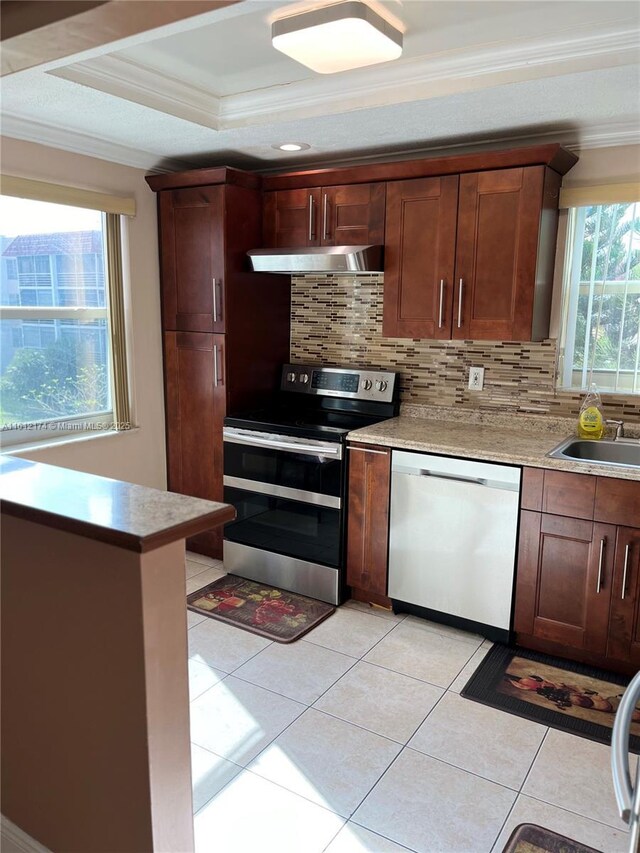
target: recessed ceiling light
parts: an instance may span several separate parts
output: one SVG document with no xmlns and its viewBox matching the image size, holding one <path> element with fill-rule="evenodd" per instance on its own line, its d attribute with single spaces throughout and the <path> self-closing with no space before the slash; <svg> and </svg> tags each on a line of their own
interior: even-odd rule
<svg viewBox="0 0 640 853">
<path fill-rule="evenodd" d="M 348 0 L 339 3 L 276 20 L 272 25 L 272 42 L 274 47 L 300 63 L 319 73 L 329 74 L 397 59 L 402 53 L 403 33 L 360 0 Z"/>
<path fill-rule="evenodd" d="M 275 149 L 284 151 L 289 152 L 296 152 L 302 150 L 306 150 L 312 147 L 308 144 L 304 143 L 287 143 L 283 144 L 276 144 L 272 146 Z"/>
</svg>

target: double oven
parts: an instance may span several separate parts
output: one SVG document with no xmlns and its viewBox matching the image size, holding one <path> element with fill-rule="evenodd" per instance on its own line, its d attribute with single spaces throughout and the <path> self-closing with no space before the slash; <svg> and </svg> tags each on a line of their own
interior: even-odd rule
<svg viewBox="0 0 640 853">
<path fill-rule="evenodd" d="M 348 432 L 398 414 L 397 385 L 395 373 L 302 365 L 283 366 L 281 388 L 268 408 L 224 418 L 224 500 L 236 508 L 237 518 L 225 527 L 224 556 L 225 568 L 232 573 L 335 604 L 343 600 L 345 591 L 344 569 L 347 491 L 346 437 Z"/>
</svg>

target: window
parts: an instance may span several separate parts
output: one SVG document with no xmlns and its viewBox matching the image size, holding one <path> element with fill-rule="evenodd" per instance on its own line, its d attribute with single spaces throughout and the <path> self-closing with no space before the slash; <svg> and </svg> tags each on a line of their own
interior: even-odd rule
<svg viewBox="0 0 640 853">
<path fill-rule="evenodd" d="M 569 212 L 567 250 L 565 272 L 563 336 L 561 340 L 559 371 L 559 386 L 566 389 L 585 390 L 594 381 L 601 392 L 640 393 L 640 201 L 602 204 L 571 208 Z"/>
<path fill-rule="evenodd" d="M 123 345 L 120 240 L 120 216 L 100 210 L 12 196 L 0 196 L 0 343 L 0 428 L 3 445 L 91 429 L 106 429 L 128 419 L 128 396 Z"/>
</svg>

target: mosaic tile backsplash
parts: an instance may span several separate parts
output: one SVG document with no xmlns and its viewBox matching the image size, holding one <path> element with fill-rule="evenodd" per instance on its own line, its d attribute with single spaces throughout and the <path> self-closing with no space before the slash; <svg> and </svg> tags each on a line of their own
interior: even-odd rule
<svg viewBox="0 0 640 853">
<path fill-rule="evenodd" d="M 292 310 L 291 361 L 354 366 L 393 370 L 401 374 L 401 402 L 472 408 L 481 410 L 577 418 L 582 397 L 580 393 L 557 392 L 555 388 L 556 340 L 547 340 L 539 343 L 460 341 L 455 342 L 388 338 L 382 336 L 382 310 L 383 276 L 379 274 L 352 276 L 292 277 Z M 612 418 L 621 417 L 628 421 L 640 421 L 640 396 L 603 395 L 605 415 Z M 484 387 L 482 392 L 470 392 L 467 387 L 469 366 L 485 366 Z"/>
</svg>

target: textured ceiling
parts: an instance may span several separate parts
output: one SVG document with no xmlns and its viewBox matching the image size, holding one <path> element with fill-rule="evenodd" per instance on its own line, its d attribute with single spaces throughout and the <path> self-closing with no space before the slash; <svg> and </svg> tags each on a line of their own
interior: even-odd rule
<svg viewBox="0 0 640 853">
<path fill-rule="evenodd" d="M 191 30 L 155 39 L 152 32 L 136 45 L 117 50 L 118 45 L 83 63 L 66 62 L 49 73 L 31 69 L 2 79 L 3 133 L 150 168 L 221 163 L 262 169 L 292 163 L 306 163 L 507 138 L 526 139 L 544 135 L 573 145 L 589 139 L 628 142 L 638 123 L 639 66 L 636 40 L 640 6 L 634 2 L 423 2 L 419 0 L 379 4 L 402 21 L 407 31 L 402 62 L 327 77 L 315 75 L 270 47 L 269 19 L 287 4 L 258 0 L 229 7 Z M 274 151 L 272 144 L 298 140 L 313 146 L 300 156 Z M 477 75 L 465 69 L 467 60 L 481 69 Z"/>
</svg>

